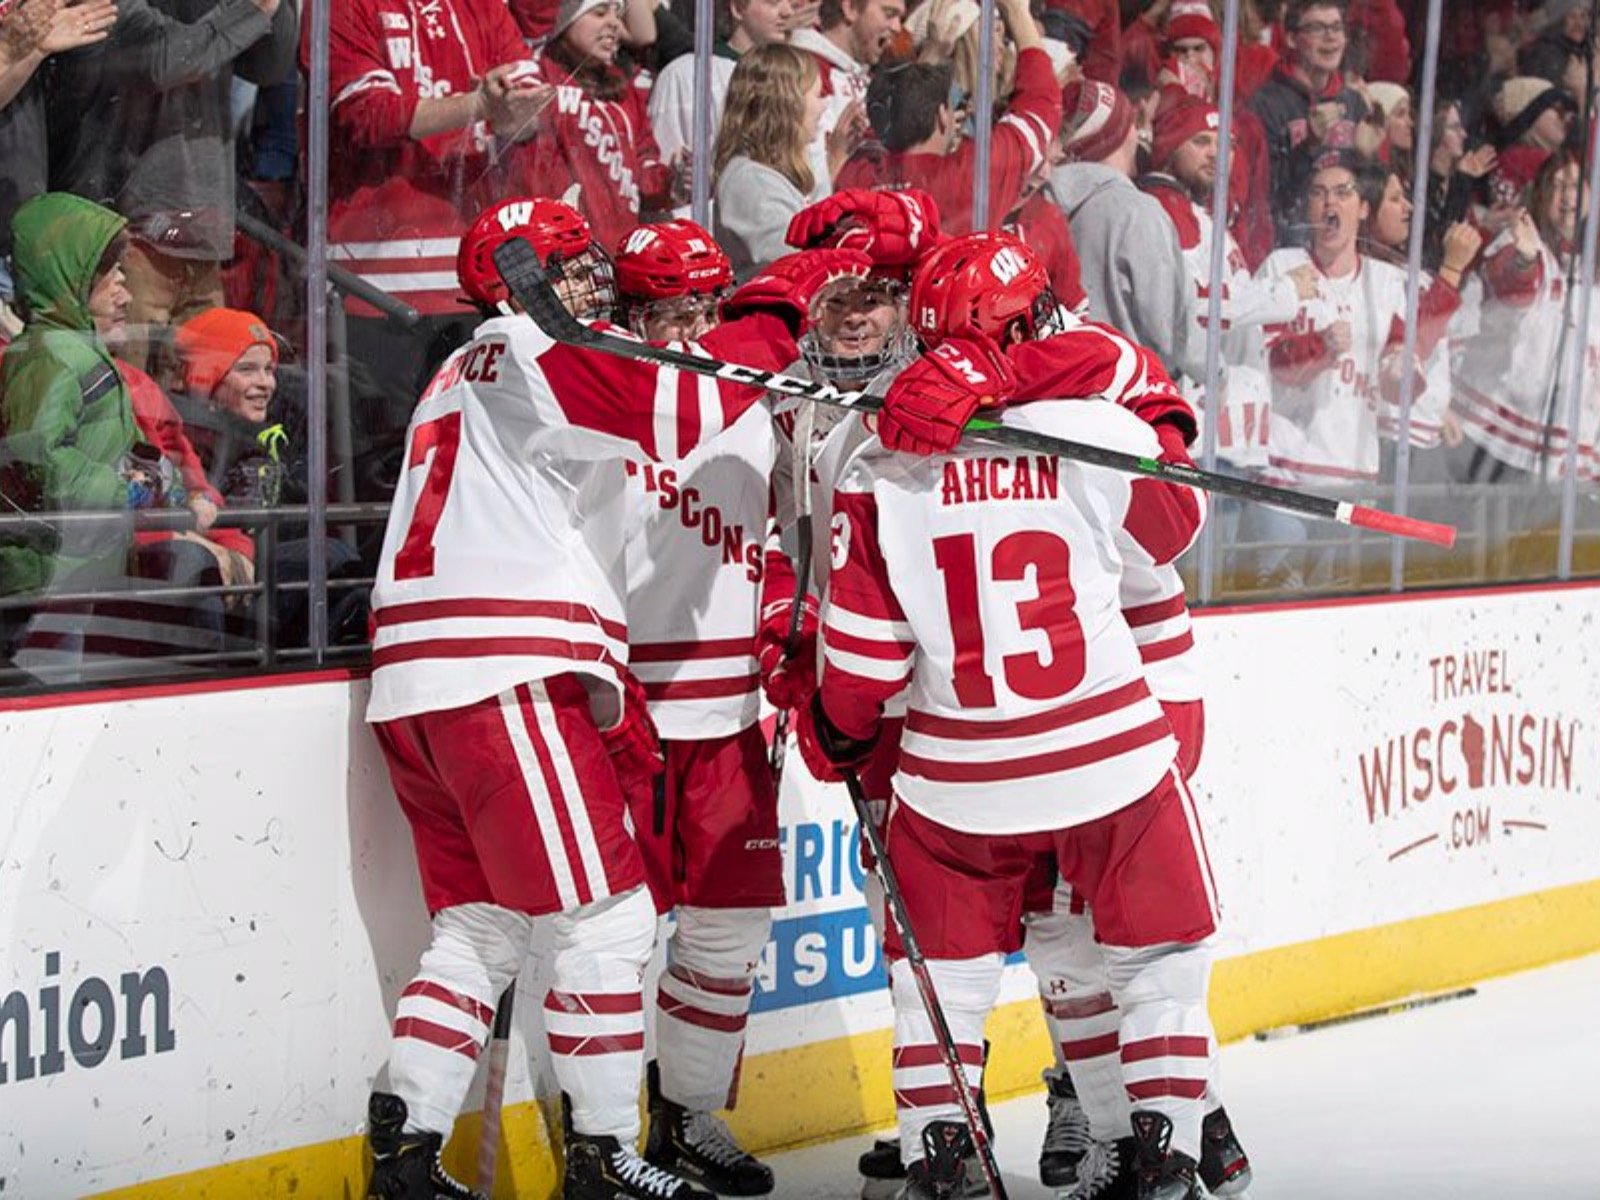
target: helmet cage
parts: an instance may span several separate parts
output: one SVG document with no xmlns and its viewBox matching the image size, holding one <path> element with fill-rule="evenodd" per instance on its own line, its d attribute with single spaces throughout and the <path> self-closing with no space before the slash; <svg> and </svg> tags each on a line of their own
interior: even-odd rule
<svg viewBox="0 0 1600 1200">
<path fill-rule="evenodd" d="M 702 323 L 703 329 L 716 325 L 716 315 L 727 290 L 719 288 L 712 291 L 698 291 L 652 299 L 623 296 L 619 303 L 619 312 L 623 322 L 637 336 L 648 340 L 657 336 L 648 330 L 648 323 L 657 320 L 668 320 L 678 324 Z"/>
<path fill-rule="evenodd" d="M 608 319 L 616 306 L 617 294 L 614 269 L 611 259 L 597 243 L 592 243 L 576 254 L 551 253 L 545 265 L 552 276 L 552 282 L 559 297 L 572 315 L 581 320 Z"/>
<path fill-rule="evenodd" d="M 812 325 L 798 342 L 803 358 L 816 376 L 837 386 L 871 379 L 887 369 L 904 366 L 917 355 L 916 337 L 907 326 L 904 289 L 895 280 L 878 276 L 844 276 L 823 287 L 812 301 Z M 896 313 L 894 325 L 886 332 L 878 349 L 859 354 L 843 354 L 834 350 L 819 327 L 822 306 L 857 293 L 864 297 L 880 292 L 885 299 L 867 307 L 880 307 L 885 303 L 893 304 Z"/>
</svg>

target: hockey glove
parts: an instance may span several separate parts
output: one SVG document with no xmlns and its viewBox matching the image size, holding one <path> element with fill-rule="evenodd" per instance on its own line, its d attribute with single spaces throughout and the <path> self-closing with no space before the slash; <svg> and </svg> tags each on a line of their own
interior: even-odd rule
<svg viewBox="0 0 1600 1200">
<path fill-rule="evenodd" d="M 812 775 L 821 782 L 843 782 L 846 773 L 857 772 L 869 759 L 876 744 L 878 731 L 863 739 L 850 739 L 828 721 L 819 692 L 814 694 L 809 705 L 799 709 L 796 724 L 796 736 L 802 757 Z"/>
<path fill-rule="evenodd" d="M 968 420 L 981 408 L 1002 405 L 1015 389 L 1016 377 L 1008 360 L 990 341 L 978 338 L 949 338 L 908 366 L 891 384 L 878 417 L 878 437 L 888 449 L 923 454 L 943 453 L 955 447 Z"/>
<path fill-rule="evenodd" d="M 659 735 L 648 709 L 643 687 L 632 673 L 624 669 L 621 674 L 624 694 L 622 715 L 617 724 L 601 733 L 603 743 L 626 794 L 639 787 L 645 786 L 665 769 Z"/>
<path fill-rule="evenodd" d="M 761 674 L 762 687 L 767 699 L 777 709 L 802 708 L 809 703 L 817 688 L 816 658 L 817 654 L 818 608 L 816 601 L 809 594 L 801 599 L 802 611 L 798 640 L 792 654 L 787 653 L 794 601 L 791 595 L 763 608 L 756 643 L 756 653 Z"/>
<path fill-rule="evenodd" d="M 899 190 L 854 188 L 838 192 L 798 212 L 790 223 L 786 239 L 791 246 L 802 248 L 828 246 L 865 251 L 876 268 L 910 268 L 941 239 L 937 206 L 928 192 L 912 188 Z"/>
<path fill-rule="evenodd" d="M 743 316 L 766 312 L 784 319 L 796 339 L 809 328 L 813 300 L 823 287 L 836 279 L 849 275 L 866 278 L 873 261 L 860 250 L 819 249 L 800 251 L 778 259 L 737 289 L 721 306 L 722 321 L 731 321 Z"/>
</svg>

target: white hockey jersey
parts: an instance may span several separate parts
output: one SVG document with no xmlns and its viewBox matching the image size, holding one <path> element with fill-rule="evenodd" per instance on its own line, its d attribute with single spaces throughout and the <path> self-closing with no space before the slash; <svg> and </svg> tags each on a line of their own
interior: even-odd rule
<svg viewBox="0 0 1600 1200">
<path fill-rule="evenodd" d="M 1568 406 L 1565 398 L 1567 358 L 1558 354 L 1565 311 L 1565 273 L 1558 258 L 1542 245 L 1536 262 L 1527 271 L 1517 269 L 1512 235 L 1507 230 L 1486 249 L 1481 273 L 1484 284 L 1478 335 L 1462 345 L 1453 376 L 1454 396 L 1466 436 L 1501 462 L 1517 470 L 1540 473 L 1542 458 L 1547 478 L 1562 476 L 1569 437 Z M 1579 479 L 1593 479 L 1600 471 L 1596 442 L 1600 435 L 1600 306 L 1595 307 L 1585 344 L 1584 396 L 1579 410 L 1577 463 Z"/>
<path fill-rule="evenodd" d="M 1406 290 L 1406 274 L 1394 266 L 1363 256 L 1354 274 L 1340 279 L 1319 274 L 1319 298 L 1300 304 L 1291 322 L 1267 332 L 1273 396 L 1269 429 L 1267 481 L 1282 486 L 1368 483 L 1377 479 L 1379 471 L 1377 412 L 1384 351 L 1403 334 Z M 1262 282 L 1285 280 L 1293 269 L 1316 263 L 1304 248 L 1275 250 L 1261 266 L 1256 279 Z M 1322 351 L 1311 335 L 1320 334 L 1342 320 L 1351 325 L 1351 348 L 1336 357 Z"/>
<path fill-rule="evenodd" d="M 469 704 L 526 681 L 574 671 L 596 681 L 597 717 L 603 728 L 617 719 L 621 671 L 628 661 L 625 592 L 626 457 L 675 460 L 737 419 L 761 394 L 753 389 L 554 343 L 524 316 L 490 319 L 442 367 L 417 404 L 407 436 L 407 453 L 390 516 L 373 594 L 373 682 L 367 717 L 374 722 Z M 754 317 L 724 326 L 706 337 L 708 350 L 747 361 L 793 353 L 793 342 L 776 318 Z"/>
<path fill-rule="evenodd" d="M 760 718 L 760 692 L 754 645 L 770 506 L 770 479 L 776 448 L 772 417 L 759 405 L 746 412 L 730 428 L 677 463 L 628 464 L 628 618 L 632 669 L 641 681 L 662 738 L 706 738 L 734 734 Z"/>
<path fill-rule="evenodd" d="M 991 835 L 1062 828 L 1095 819 L 1145 795 L 1172 764 L 1176 747 L 1122 613 L 1121 568 L 1134 540 L 1154 562 L 1170 562 L 1190 543 L 1204 514 L 1203 499 L 1190 490 L 1027 452 L 975 446 L 934 458 L 899 455 L 868 445 L 853 459 L 834 496 L 830 578 L 823 614 L 823 702 L 830 719 L 857 737 L 875 722 L 884 700 L 908 688 L 908 710 L 894 790 L 903 803 L 948 827 Z M 1153 457 L 1161 452 L 1153 430 L 1113 404 L 1058 403 L 1008 409 L 1005 423 Z"/>
</svg>

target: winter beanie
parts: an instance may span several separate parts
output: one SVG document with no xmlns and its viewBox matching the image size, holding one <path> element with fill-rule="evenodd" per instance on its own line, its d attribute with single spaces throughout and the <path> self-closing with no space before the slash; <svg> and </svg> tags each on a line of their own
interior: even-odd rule
<svg viewBox="0 0 1600 1200">
<path fill-rule="evenodd" d="M 1163 31 L 1164 42 L 1168 48 L 1176 41 L 1197 39 L 1205 41 L 1212 47 L 1213 53 L 1220 57 L 1221 33 L 1207 0 L 1175 0 L 1168 12 Z"/>
<path fill-rule="evenodd" d="M 1519 141 L 1548 109 L 1558 106 L 1573 107 L 1573 101 L 1563 89 L 1543 78 L 1531 76 L 1519 76 L 1506 80 L 1495 96 L 1494 111 L 1501 128 L 1497 142 L 1502 149 Z"/>
<path fill-rule="evenodd" d="M 195 394 L 209 396 L 243 354 L 257 344 L 269 346 L 275 363 L 278 358 L 278 343 L 262 319 L 253 313 L 219 307 L 208 310 L 190 319 L 177 329 L 175 339 L 176 347 L 184 364 L 187 387 Z"/>
<path fill-rule="evenodd" d="M 1217 132 L 1220 127 L 1219 111 L 1215 106 L 1177 87 L 1169 86 L 1163 89 L 1161 104 L 1154 121 L 1150 162 L 1151 170 L 1164 171 L 1176 151 L 1193 137 L 1206 132 Z"/>
<path fill-rule="evenodd" d="M 1070 159 L 1082 162 L 1098 162 L 1115 152 L 1123 143 L 1135 119 L 1133 107 L 1118 89 L 1101 81 L 1085 80 L 1074 89 L 1069 87 L 1062 97 L 1068 135 L 1064 149 Z"/>
</svg>

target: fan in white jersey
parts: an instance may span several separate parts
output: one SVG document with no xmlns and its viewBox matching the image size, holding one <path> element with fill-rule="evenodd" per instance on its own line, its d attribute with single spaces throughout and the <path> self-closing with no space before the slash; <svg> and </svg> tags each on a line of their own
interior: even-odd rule
<svg viewBox="0 0 1600 1200">
<path fill-rule="evenodd" d="M 612 305 L 610 264 L 576 211 L 554 200 L 514 200 L 483 213 L 463 240 L 457 269 L 463 289 L 487 316 L 472 340 L 449 358 L 416 405 L 374 589 L 374 667 L 368 711 L 414 842 L 434 938 L 398 1005 L 388 1072 L 392 1092 L 372 1095 L 368 1130 L 376 1164 L 368 1195 L 404 1200 L 473 1196 L 441 1170 L 436 1154 L 462 1106 L 497 1000 L 527 959 L 533 917 L 551 913 L 550 990 L 542 1000 L 546 1037 L 566 1109 L 564 1200 L 699 1200 L 708 1194 L 635 1154 L 645 1021 L 640 982 L 653 947 L 656 917 L 626 818 L 623 780 L 660 772 L 659 749 L 640 689 L 628 672 L 624 566 L 625 460 L 676 460 L 741 417 L 760 395 L 746 388 L 556 343 L 516 310 L 494 268 L 491 251 L 511 236 L 527 237 L 575 314 Z M 704 340 L 710 353 L 775 369 L 792 356 L 814 292 L 838 268 L 814 257 L 756 277 L 730 299 L 733 319 Z"/>
<path fill-rule="evenodd" d="M 665 772 L 654 780 L 635 780 L 627 799 L 657 910 L 677 916 L 656 1000 L 656 1060 L 648 1071 L 650 1126 L 645 1156 L 653 1164 L 696 1179 L 721 1196 L 763 1195 L 775 1186 L 771 1169 L 741 1149 L 715 1111 L 734 1106 L 755 969 L 771 926 L 771 908 L 784 902 L 777 802 L 761 727 L 755 638 L 776 441 L 771 415 L 756 405 L 711 441 L 679 460 L 628 465 L 628 614 L 630 657 L 661 738 Z M 716 302 L 733 277 L 729 260 L 704 229 L 688 220 L 675 220 L 630 231 L 616 254 L 620 317 L 639 337 L 675 343 L 702 337 L 717 323 Z"/>
<path fill-rule="evenodd" d="M 982 1027 L 998 990 L 1005 954 L 1020 947 L 1024 893 L 1039 868 L 1053 866 L 1088 901 L 1122 1013 L 1123 1060 L 1144 1200 L 1196 1197 L 1203 1095 L 1213 1049 L 1204 998 L 1215 903 L 1193 807 L 1176 764 L 1171 728 L 1144 680 L 1137 646 L 1121 615 L 1121 566 L 1130 555 L 1170 563 L 1197 533 L 1204 505 L 1190 489 L 1026 453 L 971 447 L 916 458 L 868 444 L 852 462 L 836 490 L 820 693 L 799 726 L 806 761 L 825 777 L 860 761 L 872 746 L 885 703 L 904 692 L 908 705 L 887 840 L 909 911 L 972 1085 L 982 1060 Z M 919 267 L 910 300 L 913 323 L 923 326 L 925 306 L 944 314 L 926 324 L 959 331 L 906 369 L 889 391 L 933 398 L 896 411 L 945 412 L 957 429 L 977 406 L 1009 392 L 1014 376 L 999 348 L 1032 339 L 1055 321 L 1044 268 L 1024 245 L 1004 235 L 970 235 L 942 246 Z M 888 941 L 896 1012 L 894 1077 L 909 1198 L 941 1194 L 953 1181 L 932 1179 L 920 1152 L 921 1130 L 960 1111 L 896 938 Z M 1117 405 L 1034 404 L 1006 414 L 1010 422 L 1143 455 L 1164 454 L 1157 432 Z"/>
</svg>

